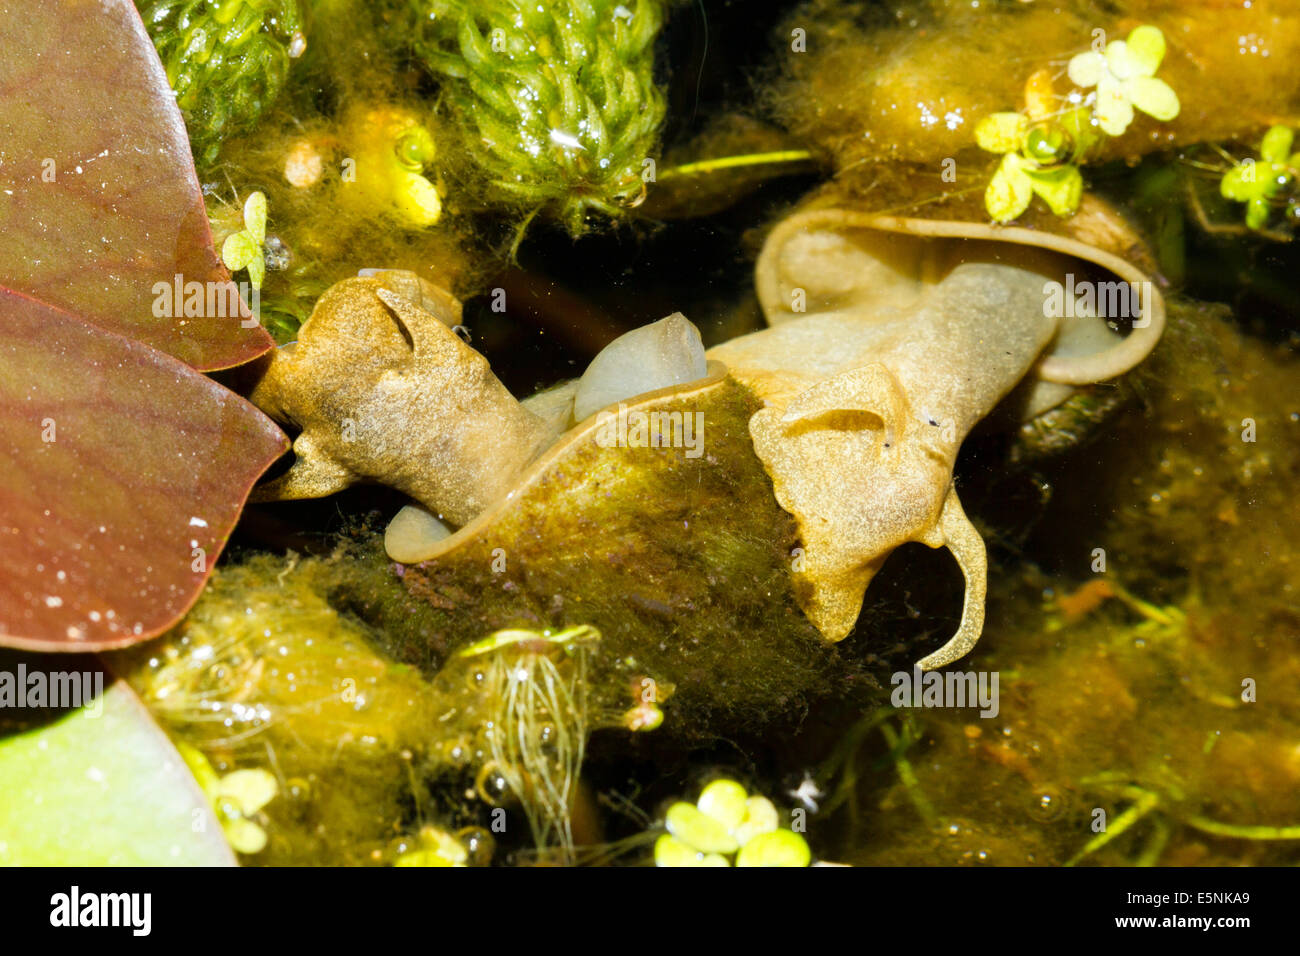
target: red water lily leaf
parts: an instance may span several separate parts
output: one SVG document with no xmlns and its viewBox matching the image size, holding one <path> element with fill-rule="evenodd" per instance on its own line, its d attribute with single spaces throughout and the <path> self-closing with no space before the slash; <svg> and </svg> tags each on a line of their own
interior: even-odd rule
<svg viewBox="0 0 1300 956">
<path fill-rule="evenodd" d="M 224 281 L 230 278 L 214 250 L 183 121 L 164 72 L 135 8 L 128 0 L 10 0 L 0 18 L 0 284 L 66 310 L 105 329 L 154 346 L 202 370 L 238 365 L 272 348 L 272 339 L 258 326 L 244 328 L 236 316 L 160 318 L 154 314 L 155 283 Z"/>
<path fill-rule="evenodd" d="M 159 633 L 178 619 L 197 598 L 255 480 L 288 446 L 281 432 L 242 398 L 173 358 L 147 346 L 89 326 L 70 315 L 5 290 L 0 293 L 0 644 L 44 650 L 99 650 L 127 645 Z"/>
<path fill-rule="evenodd" d="M 156 55 L 131 4 L 122 0 L 25 0 L 6 4 L 0 25 L 0 644 L 40 650 L 102 650 L 145 640 L 174 624 L 196 600 L 257 476 L 288 448 L 284 435 L 248 402 L 195 370 L 237 365 L 271 348 L 271 339 L 255 324 L 247 328 L 238 315 L 184 316 L 155 289 L 183 283 L 225 284 L 230 278 L 215 254 L 181 118 Z"/>
</svg>

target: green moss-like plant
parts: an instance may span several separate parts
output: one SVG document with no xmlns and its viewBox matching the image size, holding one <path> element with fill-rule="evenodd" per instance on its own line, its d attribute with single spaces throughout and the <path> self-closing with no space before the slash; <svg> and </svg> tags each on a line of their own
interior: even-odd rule
<svg viewBox="0 0 1300 956">
<path fill-rule="evenodd" d="M 287 78 L 290 62 L 306 48 L 302 16 L 297 0 L 159 0 L 136 4 L 167 72 L 168 79 L 185 117 L 195 158 L 201 166 L 214 162 L 223 139 L 250 131 L 277 98 Z"/>
<path fill-rule="evenodd" d="M 665 106 L 653 76 L 653 47 L 663 19 L 664 0 L 588 0 L 539 4 L 513 0 L 412 0 L 417 55 L 443 83 L 446 101 L 489 199 L 530 214 L 541 211 L 557 217 L 574 236 L 586 230 L 590 211 L 598 211 L 615 218 L 644 198 L 646 161 L 654 153 Z"/>
</svg>

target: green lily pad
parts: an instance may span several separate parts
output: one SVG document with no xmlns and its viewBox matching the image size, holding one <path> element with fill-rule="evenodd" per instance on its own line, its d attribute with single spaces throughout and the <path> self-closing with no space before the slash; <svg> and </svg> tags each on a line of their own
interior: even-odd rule
<svg viewBox="0 0 1300 956">
<path fill-rule="evenodd" d="M 126 684 L 118 680 L 87 705 L 65 713 L 55 721 L 0 740 L 0 865 L 59 866 L 235 865 L 235 859 L 212 809 L 178 752 Z M 23 656 L 29 673 L 42 668 L 63 672 L 86 660 L 60 656 L 53 665 Z M 5 669 L 14 674 L 13 655 L 5 659 Z M 107 684 L 113 679 L 98 670 L 98 678 Z"/>
</svg>

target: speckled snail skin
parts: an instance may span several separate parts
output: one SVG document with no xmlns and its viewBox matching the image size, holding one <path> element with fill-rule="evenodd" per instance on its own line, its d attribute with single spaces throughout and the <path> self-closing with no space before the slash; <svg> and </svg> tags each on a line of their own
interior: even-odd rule
<svg viewBox="0 0 1300 956">
<path fill-rule="evenodd" d="M 923 669 L 939 668 L 969 653 L 982 633 L 987 566 L 984 542 L 963 512 L 952 481 L 952 468 L 965 435 L 1025 378 L 1032 382 L 1024 410 L 1029 415 L 1061 401 L 1070 386 L 1114 378 L 1140 362 L 1156 344 L 1164 326 L 1164 304 L 1153 283 L 1124 259 L 1079 241 L 1035 231 L 975 223 L 903 219 L 839 209 L 813 209 L 788 218 L 771 233 L 756 266 L 759 299 L 771 327 L 720 345 L 708 353 L 766 402 L 749 423 L 755 449 L 771 477 L 778 502 L 797 519 L 806 552 L 795 574 L 804 611 L 827 639 L 840 641 L 854 626 L 870 581 L 893 549 L 910 540 L 950 549 L 964 572 L 966 591 L 961 624 L 947 644 L 918 662 Z M 1047 307 L 1049 283 L 1098 271 L 1110 272 L 1104 281 L 1137 283 L 1141 292 L 1131 334 L 1122 338 L 1093 314 L 1056 315 Z"/>
<path fill-rule="evenodd" d="M 453 525 L 463 524 L 509 490 L 520 469 L 553 437 L 544 422 L 519 404 L 491 371 L 486 360 L 452 331 L 460 317 L 460 304 L 450 294 L 406 272 L 394 271 L 339 282 L 324 294 L 301 329 L 298 341 L 278 349 L 249 399 L 274 418 L 302 428 L 293 445 L 296 461 L 286 473 L 254 490 L 254 501 L 322 497 L 362 480 L 374 480 L 402 490 Z"/>
</svg>

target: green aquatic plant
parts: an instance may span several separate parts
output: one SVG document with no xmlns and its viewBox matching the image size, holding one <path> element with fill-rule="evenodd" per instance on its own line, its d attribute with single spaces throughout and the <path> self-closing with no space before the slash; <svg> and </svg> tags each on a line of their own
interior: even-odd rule
<svg viewBox="0 0 1300 956">
<path fill-rule="evenodd" d="M 302 14 L 297 0 L 159 0 L 136 3 L 168 75 L 168 80 L 185 117 L 196 161 L 201 165 L 213 163 L 224 139 L 252 130 L 275 101 L 286 82 L 291 61 L 303 53 L 306 46 Z"/>
<path fill-rule="evenodd" d="M 442 201 L 438 189 L 428 177 L 437 151 L 433 136 L 416 110 L 398 105 L 368 103 L 347 113 L 341 120 L 339 137 L 350 146 L 345 176 L 338 194 L 345 207 L 362 216 L 382 216 L 406 229 L 422 229 L 438 222 L 442 212 Z"/>
<path fill-rule="evenodd" d="M 1133 120 L 1135 108 L 1162 122 L 1170 121 L 1180 113 L 1180 102 L 1173 88 L 1155 75 L 1165 55 L 1166 43 L 1162 31 L 1153 25 L 1141 25 L 1133 30 L 1126 40 L 1110 41 L 1102 51 L 1093 50 L 1073 56 L 1068 66 L 1069 79 L 1080 88 L 1096 88 L 1095 114 L 1102 131 L 1111 136 L 1123 135 Z"/>
<path fill-rule="evenodd" d="M 882 705 L 862 716 L 840 738 L 831 754 L 821 763 L 816 774 L 807 777 L 804 787 L 816 796 L 813 805 L 820 816 L 828 817 L 842 808 L 846 816 L 851 842 L 856 842 L 863 814 L 859 802 L 859 790 L 864 778 L 893 769 L 898 777 L 897 785 L 925 825 L 933 825 L 937 819 L 936 811 L 921 785 L 914 766 L 906 753 L 922 739 L 923 728 L 912 712 Z M 888 749 L 885 755 L 872 763 L 864 774 L 858 765 L 868 752 L 867 742 L 874 730 L 879 730 Z"/>
<path fill-rule="evenodd" d="M 261 768 L 244 768 L 220 776 L 203 753 L 189 744 L 177 742 L 177 749 L 211 803 L 227 839 L 233 849 L 242 854 L 250 855 L 260 853 L 267 845 L 267 835 L 258 816 L 262 810 L 279 792 L 278 782 L 272 774 Z"/>
<path fill-rule="evenodd" d="M 1066 101 L 1075 105 L 1059 108 L 1050 71 L 1040 69 L 1025 82 L 1025 109 L 1019 112 L 999 112 L 983 118 L 975 128 L 977 145 L 1004 156 L 986 190 L 985 207 L 995 222 L 1008 222 L 1023 214 L 1036 194 L 1059 216 L 1071 216 L 1077 209 L 1085 187 L 1079 167 L 1105 136 L 1120 136 L 1132 122 L 1135 107 L 1161 121 L 1171 120 L 1181 111 L 1177 96 L 1168 84 L 1154 76 L 1165 53 L 1165 40 L 1159 28 L 1141 25 L 1127 39 L 1110 42 L 1102 51 L 1091 51 L 1072 57 L 1067 71 L 1072 83 L 1081 88 L 1097 87 L 1086 99 L 1077 93 Z"/>
<path fill-rule="evenodd" d="M 79 708 L 42 715 L 34 708 L 4 707 L 5 731 L 0 737 L 0 829 L 0 866 L 233 866 L 237 860 L 210 805 L 175 747 L 126 685 L 97 670 L 107 683 L 102 692 Z M 49 667 L 53 679 L 74 657 L 6 654 L 0 650 L 0 668 L 26 660 L 31 673 Z"/>
<path fill-rule="evenodd" d="M 1124 771 L 1108 771 L 1081 780 L 1080 785 L 1124 807 L 1107 827 L 1094 835 L 1063 865 L 1071 867 L 1092 856 L 1113 841 L 1131 831 L 1142 821 L 1151 819 L 1153 826 L 1133 865 L 1152 866 L 1159 861 L 1176 826 L 1183 826 L 1215 837 L 1257 842 L 1300 841 L 1300 826 L 1235 824 L 1212 819 L 1190 809 L 1191 800 L 1181 783 L 1169 771 L 1161 771 L 1154 780 L 1138 782 Z"/>
<path fill-rule="evenodd" d="M 530 216 L 542 210 L 558 218 L 574 236 L 586 231 L 593 210 L 616 219 L 644 198 L 646 185 L 643 175 L 655 149 L 666 106 L 653 77 L 653 48 L 663 20 L 663 0 L 595 0 L 540 4 L 509 0 L 475 3 L 465 0 L 412 0 L 417 55 L 442 82 L 447 104 L 490 199 L 516 207 Z"/>
<path fill-rule="evenodd" d="M 219 776 L 256 768 L 271 773 L 279 785 L 279 795 L 256 811 L 246 799 L 232 805 L 271 836 L 256 862 L 265 865 L 302 865 L 310 863 L 373 864 L 397 857 L 403 849 L 384 855 L 393 835 L 423 823 L 438 823 L 420 769 L 445 725 L 438 718 L 457 703 L 435 694 L 415 670 L 386 657 L 372 646 L 373 630 L 326 599 L 336 594 L 379 585 L 385 568 L 364 571 L 342 546 L 326 559 L 258 553 L 224 564 L 182 624 L 156 642 L 112 657 L 112 668 L 128 681 L 172 740 L 198 749 Z M 238 786 L 233 798 L 251 796 Z M 361 572 L 367 584 L 351 576 Z"/>
<path fill-rule="evenodd" d="M 265 251 L 267 212 L 267 198 L 261 191 L 253 191 L 246 199 L 243 208 L 243 229 L 227 236 L 221 248 L 221 257 L 224 265 L 233 272 L 247 268 L 250 283 L 255 290 L 260 290 L 265 276 Z"/>
<path fill-rule="evenodd" d="M 594 627 L 580 625 L 550 629 L 508 628 L 494 632 L 457 652 L 438 672 L 433 689 L 451 707 L 438 728 L 439 769 L 472 773 L 471 793 L 490 806 L 517 805 L 527 819 L 536 850 L 571 863 L 576 859 L 571 814 L 589 734 L 597 729 L 652 730 L 664 720 L 657 703 L 669 698 L 672 688 L 644 676 L 627 656 L 614 660 L 601 653 L 601 634 Z M 629 696 L 637 702 L 628 708 Z"/>
<path fill-rule="evenodd" d="M 589 731 L 588 652 L 600 635 L 593 627 L 577 626 L 558 631 L 515 629 L 498 632 L 460 651 L 458 657 L 480 661 L 473 678 L 492 704 L 491 720 L 485 726 L 491 760 L 480 769 L 478 790 L 486 794 L 493 778 L 512 792 L 522 805 L 537 847 L 544 848 L 556 842 L 567 855 L 573 847 L 570 811 Z"/>
<path fill-rule="evenodd" d="M 1005 222 L 1024 214 L 1035 194 L 1043 199 L 1055 215 L 1066 216 L 1075 213 L 1085 188 L 1079 166 L 1099 139 L 1093 128 L 1091 111 L 1081 106 L 1062 111 L 1057 109 L 1050 73 L 1040 71 L 1029 78 L 1025 87 L 1026 108 L 1021 112 L 999 112 L 986 117 L 977 124 L 975 132 L 976 143 L 984 150 L 1002 154 L 1003 158 L 984 195 L 986 208 L 994 221 Z"/>
<path fill-rule="evenodd" d="M 1246 204 L 1245 224 L 1252 230 L 1262 230 L 1267 225 L 1272 203 L 1293 187 L 1300 164 L 1300 153 L 1292 153 L 1294 133 L 1288 126 L 1276 125 L 1268 130 L 1261 141 L 1259 160 L 1247 159 L 1235 164 L 1225 172 L 1220 182 L 1220 193 L 1224 198 Z"/>
<path fill-rule="evenodd" d="M 811 852 L 802 835 L 779 826 L 779 814 L 772 802 L 762 795 L 750 795 L 742 785 L 733 780 L 722 778 L 712 782 L 704 788 L 695 804 L 679 801 L 670 806 L 665 816 L 666 832 L 657 839 L 654 849 L 656 867 L 805 867 L 811 863 Z"/>
</svg>

